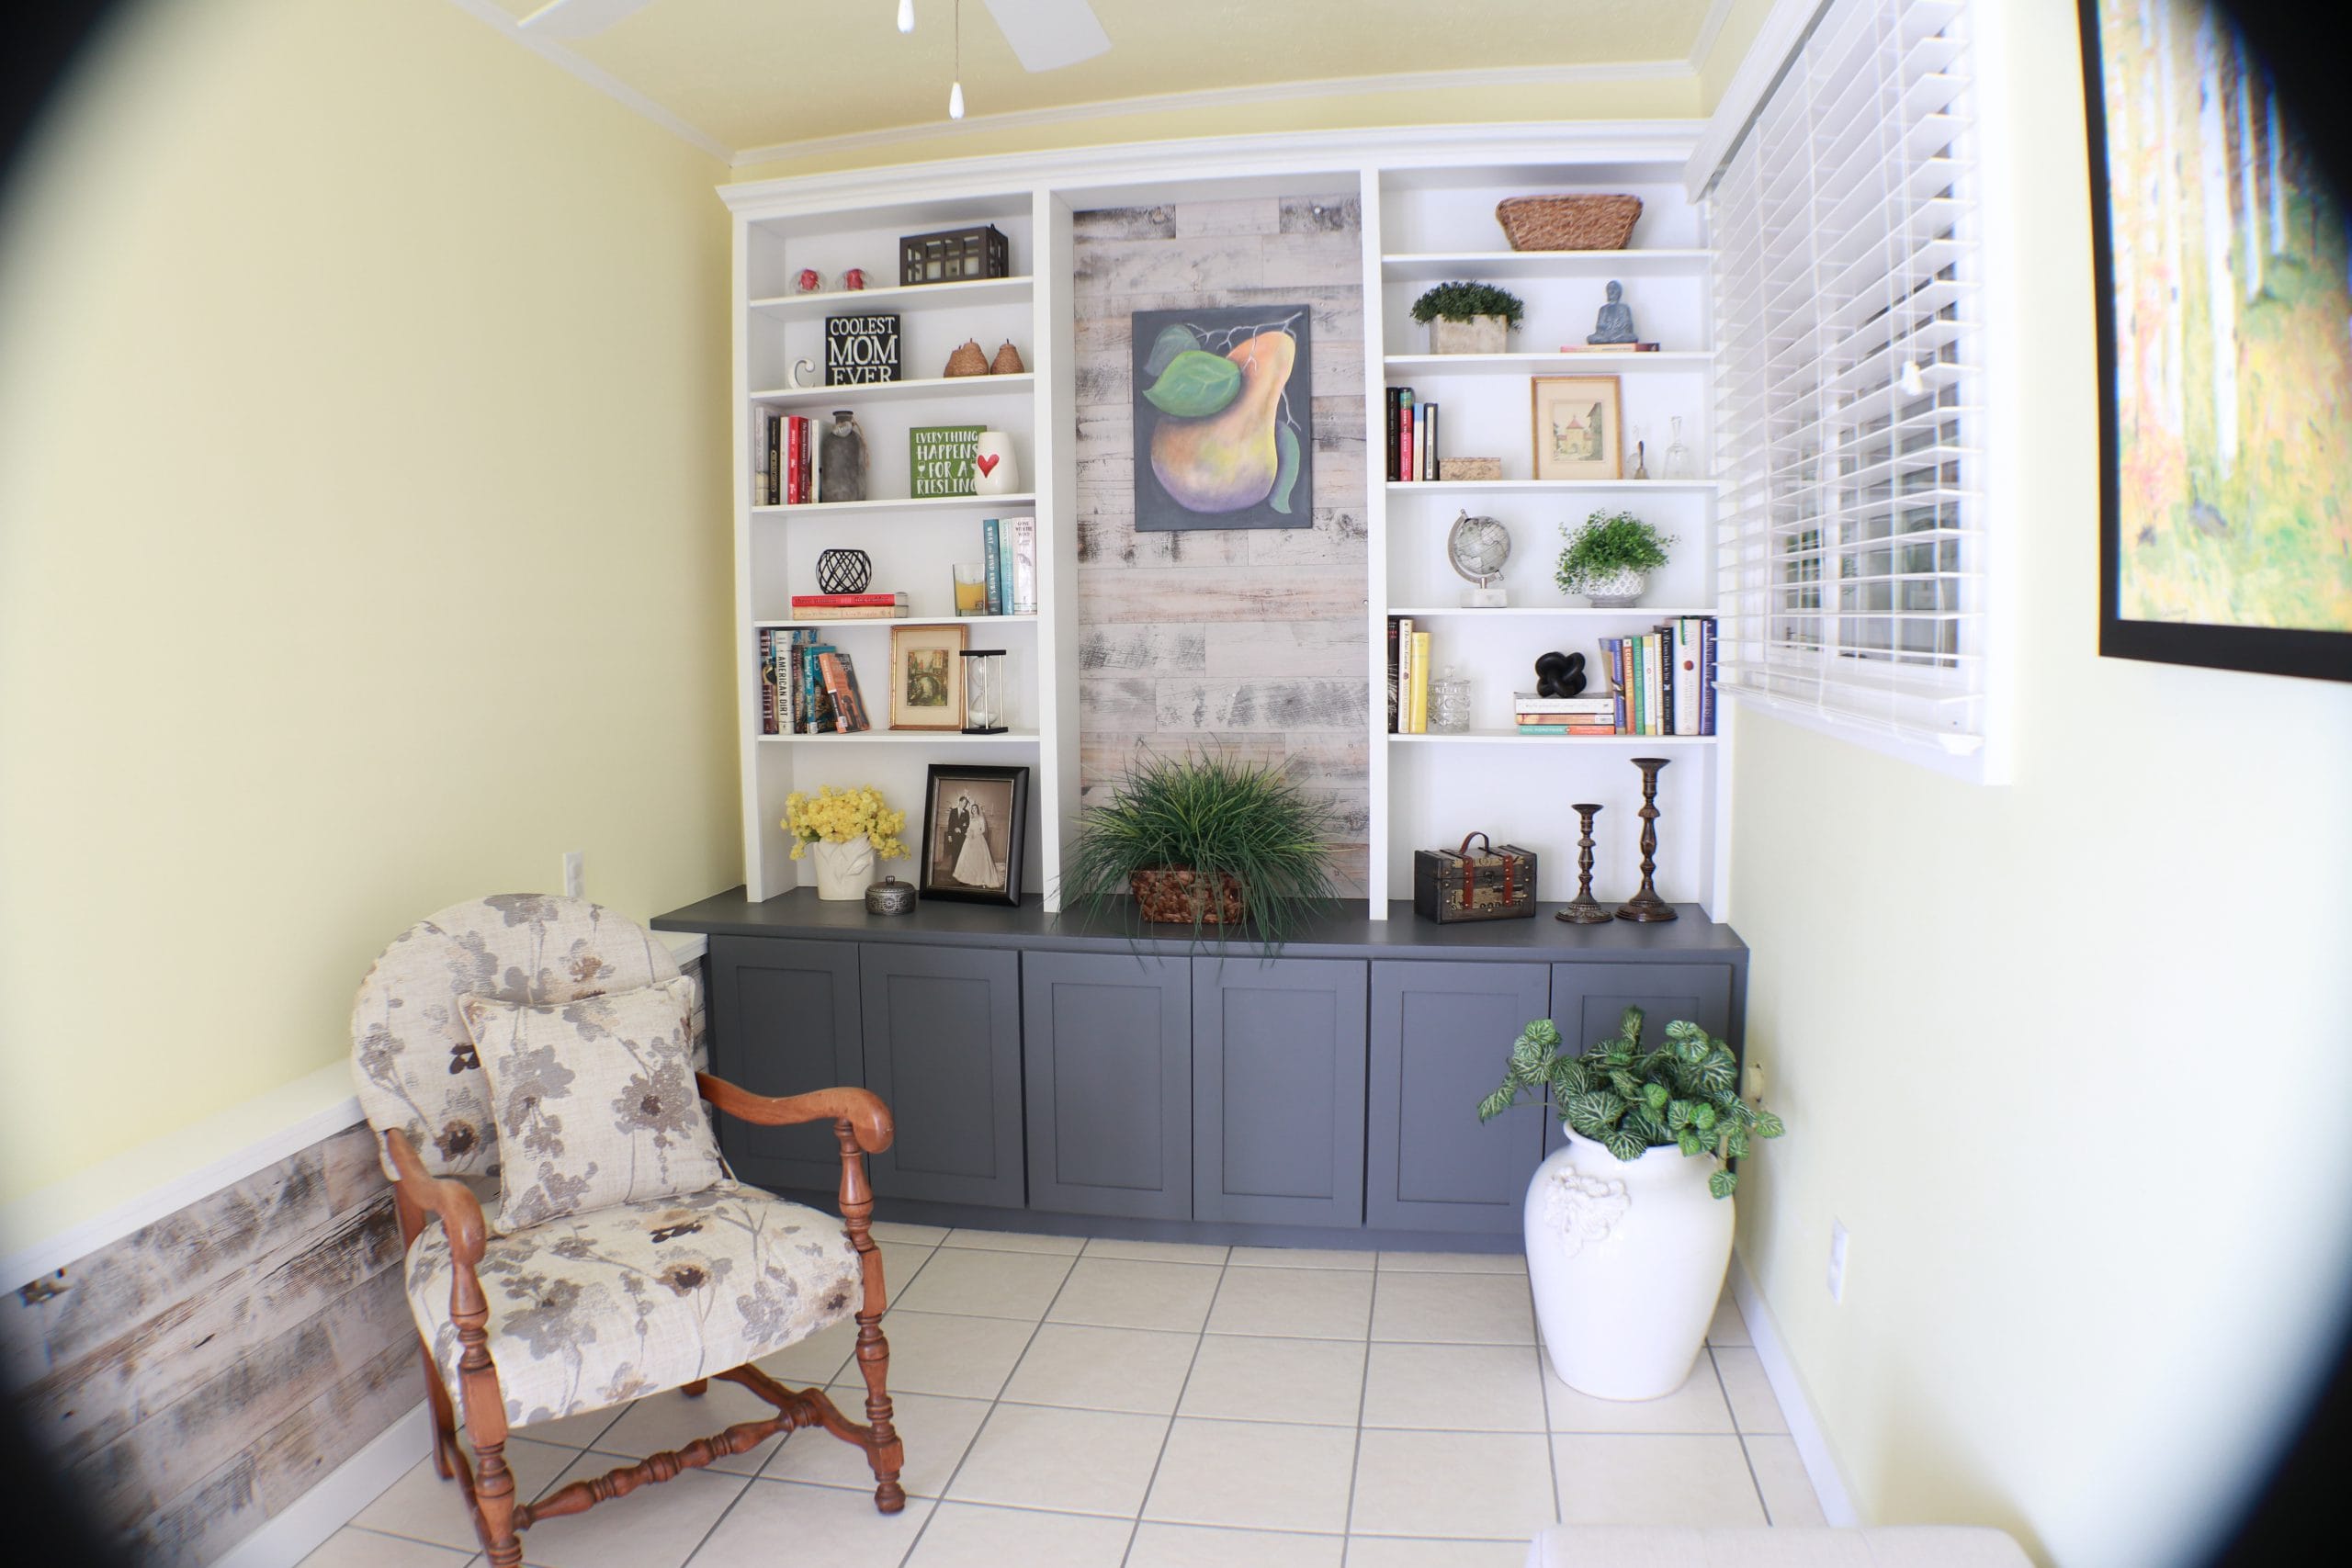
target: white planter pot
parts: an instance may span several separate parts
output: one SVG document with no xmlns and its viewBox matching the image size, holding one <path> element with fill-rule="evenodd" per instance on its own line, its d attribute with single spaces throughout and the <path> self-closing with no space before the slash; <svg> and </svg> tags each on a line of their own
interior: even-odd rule
<svg viewBox="0 0 2352 1568">
<path fill-rule="evenodd" d="M 870 839 L 863 837 L 842 843 L 820 840 L 809 845 L 807 852 L 816 866 L 818 897 L 822 900 L 842 901 L 862 900 L 874 877 L 876 860 Z"/>
<path fill-rule="evenodd" d="M 1645 574 L 1628 570 L 1603 577 L 1589 577 L 1583 581 L 1583 592 L 1595 607 L 1618 608 L 1632 607 L 1646 589 Z"/>
<path fill-rule="evenodd" d="M 1480 315 L 1462 321 L 1438 317 L 1430 321 L 1431 352 L 1437 354 L 1500 354 L 1506 352 L 1509 318 L 1498 315 Z"/>
<path fill-rule="evenodd" d="M 1635 1162 L 1621 1162 L 1599 1145 L 1567 1132 L 1567 1144 L 1538 1167 L 1523 1212 L 1530 1280 L 1544 1348 L 1555 1375 L 1571 1388 L 1596 1397 L 1627 1401 L 1660 1398 L 1680 1387 L 1691 1371 L 1724 1284 L 1733 1238 L 1734 1201 L 1712 1198 L 1707 1183 L 1713 1161 L 1684 1156 L 1676 1146 L 1651 1149 Z"/>
</svg>

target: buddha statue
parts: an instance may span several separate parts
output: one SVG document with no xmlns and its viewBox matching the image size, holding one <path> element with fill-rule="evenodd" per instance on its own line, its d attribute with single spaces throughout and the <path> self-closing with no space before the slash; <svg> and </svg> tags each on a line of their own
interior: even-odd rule
<svg viewBox="0 0 2352 1568">
<path fill-rule="evenodd" d="M 1629 344 L 1637 342 L 1632 310 L 1622 300 L 1622 284 L 1613 278 L 1606 285 L 1607 302 L 1599 310 L 1595 330 L 1587 339 L 1589 344 Z"/>
</svg>

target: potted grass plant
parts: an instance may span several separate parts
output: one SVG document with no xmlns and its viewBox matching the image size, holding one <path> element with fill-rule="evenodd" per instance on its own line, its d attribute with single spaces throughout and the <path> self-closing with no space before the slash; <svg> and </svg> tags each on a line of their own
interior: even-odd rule
<svg viewBox="0 0 2352 1568">
<path fill-rule="evenodd" d="M 1276 945 L 1302 911 L 1301 903 L 1333 897 L 1327 840 L 1334 823 L 1329 805 L 1306 795 L 1283 771 L 1204 753 L 1176 758 L 1140 754 L 1107 803 L 1085 810 L 1061 885 L 1065 907 L 1099 914 L 1121 893 L 1130 893 L 1147 922 L 1222 930 L 1249 924 L 1267 946 Z"/>
<path fill-rule="evenodd" d="M 1430 288 L 1410 308 L 1414 321 L 1430 326 L 1432 354 L 1499 354 L 1506 351 L 1508 333 L 1518 326 L 1525 314 L 1523 302 L 1507 290 L 1487 283 L 1450 281 Z"/>
<path fill-rule="evenodd" d="M 1573 532 L 1563 523 L 1561 532 L 1567 542 L 1559 556 L 1555 581 L 1563 592 L 1586 595 L 1595 607 L 1630 608 L 1645 590 L 1647 574 L 1668 565 L 1670 547 L 1679 541 L 1675 536 L 1662 535 L 1651 525 L 1627 512 L 1595 511 Z"/>
<path fill-rule="evenodd" d="M 1523 1226 L 1532 1290 L 1545 1352 L 1556 1375 L 1570 1387 L 1602 1399 L 1645 1400 L 1670 1394 L 1689 1378 L 1721 1292 L 1732 1245 L 1736 1174 L 1728 1164 L 1785 1131 L 1779 1118 L 1739 1099 L 1737 1061 L 1732 1048 L 1692 1021 L 1670 1022 L 1662 1047 L 1643 1049 L 1643 1010 L 1627 1007 L 1616 1035 L 1578 1055 L 1562 1055 L 1560 1031 L 1548 1020 L 1532 1021 L 1513 1043 L 1502 1085 L 1477 1108 L 1482 1122 L 1501 1114 L 1524 1095 L 1549 1100 L 1562 1122 L 1566 1144 L 1540 1165 L 1526 1196 Z"/>
</svg>

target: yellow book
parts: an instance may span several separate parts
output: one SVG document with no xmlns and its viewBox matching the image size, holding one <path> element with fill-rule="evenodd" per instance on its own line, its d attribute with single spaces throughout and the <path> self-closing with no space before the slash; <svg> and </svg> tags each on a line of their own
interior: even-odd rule
<svg viewBox="0 0 2352 1568">
<path fill-rule="evenodd" d="M 1427 705 L 1430 633 L 1416 631 L 1413 635 L 1412 733 L 1427 733 Z"/>
</svg>

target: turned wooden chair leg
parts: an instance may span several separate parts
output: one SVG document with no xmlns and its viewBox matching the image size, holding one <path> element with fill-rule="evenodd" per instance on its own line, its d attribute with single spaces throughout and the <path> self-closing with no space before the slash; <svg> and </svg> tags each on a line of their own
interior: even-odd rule
<svg viewBox="0 0 2352 1568">
<path fill-rule="evenodd" d="M 878 1511 L 892 1515 L 904 1509 L 906 1495 L 899 1478 L 903 1465 L 903 1446 L 895 1430 L 887 1384 L 888 1346 L 879 1325 L 888 1303 L 879 1249 L 870 1236 L 872 1193 L 852 1122 L 842 1118 L 834 1123 L 843 1163 L 839 1201 L 845 1229 L 859 1257 L 864 1292 L 861 1310 L 857 1312 L 856 1358 L 867 1389 L 866 1413 L 873 1436 L 867 1457 L 876 1481 L 876 1498 Z"/>
<path fill-rule="evenodd" d="M 492 1568 L 518 1568 L 522 1561 L 522 1545 L 514 1523 L 516 1505 L 514 1478 L 503 1455 L 503 1441 L 485 1446 L 477 1443 L 476 1502 L 481 1513 L 481 1531 Z"/>
<path fill-rule="evenodd" d="M 433 1455 L 437 1474 L 444 1481 L 454 1477 L 453 1462 L 458 1450 L 455 1414 L 439 1369 L 428 1346 L 419 1340 L 428 1393 L 428 1400 L 435 1431 Z"/>
<path fill-rule="evenodd" d="M 681 1386 L 680 1392 L 689 1398 L 700 1398 L 707 1392 L 710 1380 L 706 1378 L 695 1380 Z"/>
<path fill-rule="evenodd" d="M 461 1348 L 458 1365 L 460 1395 L 466 1425 L 475 1452 L 474 1495 L 480 1528 L 491 1568 L 521 1568 L 522 1548 L 515 1524 L 517 1506 L 514 1478 L 503 1455 L 508 1429 L 503 1390 L 487 1347 L 488 1306 L 474 1275 L 461 1272 L 453 1288 L 452 1314 Z"/>
</svg>

